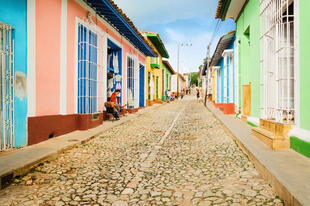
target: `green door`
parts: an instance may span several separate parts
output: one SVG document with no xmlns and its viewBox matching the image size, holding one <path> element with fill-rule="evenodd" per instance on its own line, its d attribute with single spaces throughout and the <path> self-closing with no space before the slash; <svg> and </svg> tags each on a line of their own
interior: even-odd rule
<svg viewBox="0 0 310 206">
<path fill-rule="evenodd" d="M 160 98 L 158 97 L 159 85 L 159 77 L 156 77 L 156 99 Z"/>
</svg>

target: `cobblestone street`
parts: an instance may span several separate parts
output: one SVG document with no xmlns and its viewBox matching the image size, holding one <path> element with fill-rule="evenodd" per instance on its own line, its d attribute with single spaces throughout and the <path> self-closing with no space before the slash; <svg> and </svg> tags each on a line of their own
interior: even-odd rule
<svg viewBox="0 0 310 206">
<path fill-rule="evenodd" d="M 14 184 L 5 189 L 0 191 L 0 205 L 111 205 L 115 206 L 138 205 L 197 205 L 201 206 L 216 205 L 284 205 L 272 189 L 256 170 L 253 165 L 222 126 L 202 104 L 198 104 L 192 97 L 186 97 L 185 99 L 162 105 L 155 109 L 151 109 L 138 117 L 105 132 L 100 136 L 63 153 L 55 161 L 47 162 L 34 169 L 26 176 L 15 180 Z"/>
</svg>

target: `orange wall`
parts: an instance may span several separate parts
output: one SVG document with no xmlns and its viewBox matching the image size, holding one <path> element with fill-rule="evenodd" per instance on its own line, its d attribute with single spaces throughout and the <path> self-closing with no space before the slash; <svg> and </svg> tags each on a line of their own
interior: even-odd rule
<svg viewBox="0 0 310 206">
<path fill-rule="evenodd" d="M 47 0 L 37 0 L 36 3 L 36 112 L 37 116 L 44 115 L 55 114 L 59 114 L 60 104 L 60 44 L 60 40 L 61 6 L 61 0 L 55 0 L 51 1 Z"/>
</svg>

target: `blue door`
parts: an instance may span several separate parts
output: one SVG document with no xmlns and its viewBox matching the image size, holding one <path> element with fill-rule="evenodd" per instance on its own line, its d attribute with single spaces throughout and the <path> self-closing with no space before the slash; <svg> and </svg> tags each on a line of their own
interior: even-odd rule
<svg viewBox="0 0 310 206">
<path fill-rule="evenodd" d="M 145 105 L 144 106 L 145 98 L 144 100 L 145 96 L 144 98 L 145 92 L 144 93 L 145 89 L 145 73 L 144 69 L 145 69 L 143 65 L 140 64 L 139 75 L 139 83 L 140 81 L 139 86 L 139 107 L 144 107 Z"/>
</svg>

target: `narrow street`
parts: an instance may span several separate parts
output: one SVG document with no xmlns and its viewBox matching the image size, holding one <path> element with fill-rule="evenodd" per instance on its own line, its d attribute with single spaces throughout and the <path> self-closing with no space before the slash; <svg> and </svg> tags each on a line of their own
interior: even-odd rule
<svg viewBox="0 0 310 206">
<path fill-rule="evenodd" d="M 281 200 L 276 196 L 270 186 L 263 180 L 247 157 L 209 111 L 201 104 L 196 103 L 195 98 L 188 95 L 185 99 L 162 105 L 155 110 L 151 109 L 137 118 L 106 131 L 103 135 L 63 153 L 54 161 L 44 163 L 22 178 L 18 179 L 10 186 L 0 192 L 0 205 L 111 205 L 115 206 L 138 205 L 283 205 Z"/>
</svg>

